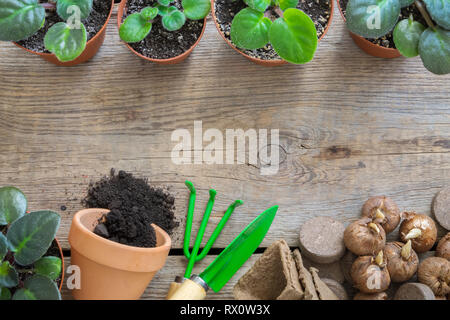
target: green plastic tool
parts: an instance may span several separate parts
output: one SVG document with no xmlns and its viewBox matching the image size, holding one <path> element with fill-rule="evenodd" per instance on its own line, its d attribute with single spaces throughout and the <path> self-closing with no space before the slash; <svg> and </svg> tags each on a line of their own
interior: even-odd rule
<svg viewBox="0 0 450 320">
<path fill-rule="evenodd" d="M 189 247 L 193 220 L 193 216 L 195 205 L 196 191 L 191 181 L 184 182 L 190 191 L 189 206 L 186 221 L 185 237 L 184 239 L 183 250 L 184 254 L 189 261 L 185 274 L 185 279 L 190 277 L 195 263 L 203 259 L 208 253 L 232 214 L 234 212 L 235 208 L 243 204 L 243 200 L 237 200 L 232 204 L 228 208 L 224 215 L 212 234 L 205 246 L 199 254 L 200 246 L 203 240 L 204 235 L 212 210 L 217 192 L 213 189 L 209 189 L 210 196 L 202 221 L 193 246 L 192 252 L 189 252 Z"/>
<path fill-rule="evenodd" d="M 236 272 L 248 259 L 258 247 L 266 235 L 275 217 L 278 207 L 277 205 L 268 209 L 261 214 L 240 233 L 229 246 L 225 248 L 222 252 L 199 276 L 193 275 L 190 280 L 186 280 L 169 299 L 176 300 L 205 299 L 206 291 L 210 288 L 216 292 L 220 291 Z"/>
</svg>

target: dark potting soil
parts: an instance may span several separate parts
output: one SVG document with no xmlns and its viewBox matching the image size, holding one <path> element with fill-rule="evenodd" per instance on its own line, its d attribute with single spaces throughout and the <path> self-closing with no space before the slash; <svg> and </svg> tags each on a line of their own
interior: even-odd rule
<svg viewBox="0 0 450 320">
<path fill-rule="evenodd" d="M 100 181 L 90 184 L 86 198 L 82 201 L 87 208 L 104 208 L 111 211 L 99 220 L 99 225 L 95 228 L 94 232 L 103 237 L 116 242 L 128 245 L 140 247 L 154 247 L 156 244 L 156 237 L 155 232 L 151 224 L 154 223 L 170 234 L 179 224 L 175 219 L 174 212 L 174 197 L 162 189 L 153 187 L 148 184 L 148 180 L 144 178 L 136 178 L 131 174 L 124 171 L 120 171 L 116 174 L 114 169 L 111 169 L 110 175 L 101 179 Z"/>
<path fill-rule="evenodd" d="M 193 46 L 200 36 L 203 28 L 204 22 L 203 20 L 199 20 L 195 21 L 187 19 L 185 25 L 179 30 L 171 32 L 163 28 L 160 15 L 158 16 L 153 23 L 151 32 L 145 39 L 139 42 L 128 44 L 137 52 L 147 57 L 155 59 L 169 59 L 181 55 Z M 129 15 L 140 11 L 147 6 L 153 6 L 157 5 L 157 0 L 128 0 L 127 9 L 123 16 L 123 21 Z M 176 0 L 171 4 L 182 10 L 181 2 L 180 0 Z"/>
<path fill-rule="evenodd" d="M 331 0 L 300 0 L 297 8 L 308 14 L 315 24 L 317 33 L 319 39 L 321 37 L 329 23 L 331 10 Z M 217 21 L 224 36 L 231 41 L 230 30 L 232 21 L 235 15 L 247 6 L 242 0 L 235 1 L 225 0 L 217 0 L 215 3 L 214 11 L 218 21 Z M 265 60 L 279 60 L 281 59 L 270 44 L 268 44 L 263 48 L 254 50 L 238 49 L 240 50 L 249 56 Z M 274 13 L 272 13 L 272 20 L 276 19 L 278 16 Z"/>
<path fill-rule="evenodd" d="M 87 36 L 88 41 L 97 34 L 105 24 L 111 9 L 111 1 L 105 0 L 93 0 L 93 9 L 89 17 L 81 22 L 86 26 Z M 17 42 L 20 45 L 32 51 L 44 53 L 50 53 L 45 49 L 44 42 L 44 38 L 49 28 L 55 24 L 63 21 L 56 13 L 56 11 L 46 10 L 46 17 L 44 27 L 40 29 L 37 33 L 27 39 Z M 43 1 L 41 0 L 38 2 L 43 3 L 48 2 L 47 0 Z"/>
<path fill-rule="evenodd" d="M 401 13 L 398 21 L 409 18 L 412 13 L 414 20 L 419 22 L 426 26 L 426 22 L 415 5 L 413 4 L 409 6 L 401 9 Z M 393 32 L 390 32 L 384 36 L 380 38 L 372 39 L 366 38 L 370 41 L 375 44 L 388 48 L 396 48 L 393 39 Z M 338 0 L 340 4 L 344 17 L 346 14 L 346 8 L 349 0 Z"/>
</svg>

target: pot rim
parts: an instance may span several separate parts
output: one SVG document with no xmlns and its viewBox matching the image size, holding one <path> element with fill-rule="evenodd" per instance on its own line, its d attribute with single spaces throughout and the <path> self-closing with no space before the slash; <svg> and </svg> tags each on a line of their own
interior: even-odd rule
<svg viewBox="0 0 450 320">
<path fill-rule="evenodd" d="M 109 240 L 97 235 L 86 227 L 81 221 L 82 216 L 91 214 L 96 213 L 107 213 L 111 210 L 105 209 L 91 208 L 89 209 L 84 209 L 77 212 L 73 218 L 72 224 L 79 229 L 84 236 L 88 237 L 93 238 L 106 246 L 110 247 L 114 247 L 118 249 L 132 251 L 139 253 L 161 252 L 167 250 L 167 247 L 171 248 L 171 241 L 170 237 L 163 229 L 156 225 L 152 224 L 156 232 L 160 233 L 163 239 L 163 243 L 156 247 L 152 248 L 148 248 L 136 247 L 122 244 Z"/>
<path fill-rule="evenodd" d="M 215 12 L 215 4 L 216 0 L 211 0 L 211 14 L 215 25 L 218 31 L 221 36 L 229 46 L 242 55 L 248 59 L 258 64 L 267 65 L 279 65 L 288 64 L 288 62 L 282 59 L 272 60 L 266 60 L 258 58 L 252 57 L 239 50 L 229 39 L 227 39 L 221 30 L 219 25 L 217 19 Z M 318 44 L 324 38 L 328 31 L 332 23 L 334 14 L 334 0 L 330 0 L 331 5 L 330 12 L 330 17 L 328 21 L 328 24 L 323 33 L 318 40 Z"/>
<path fill-rule="evenodd" d="M 207 17 L 205 17 L 204 20 L 202 31 L 197 40 L 190 48 L 181 54 L 177 56 L 171 58 L 163 59 L 157 59 L 148 57 L 141 54 L 132 48 L 129 44 L 124 41 L 120 39 L 120 41 L 126 45 L 131 52 L 143 59 L 149 61 L 157 63 L 169 64 L 174 63 L 178 61 L 180 62 L 190 55 L 194 49 L 200 42 L 205 32 L 207 23 Z M 122 23 L 123 13 L 128 0 L 122 0 L 119 4 L 117 16 L 117 25 L 119 30 Z M 122 14 L 118 13 L 122 12 Z"/>
<path fill-rule="evenodd" d="M 355 36 L 360 38 L 366 42 L 367 42 L 367 45 L 372 46 L 378 47 L 379 49 L 384 50 L 393 54 L 398 52 L 398 50 L 393 48 L 387 48 L 376 44 L 359 35 L 354 33 L 349 30 L 348 29 L 349 33 L 350 33 Z M 346 18 L 343 12 L 342 8 L 340 4 L 340 0 L 336 0 L 339 12 L 345 24 L 346 22 Z"/>
<path fill-rule="evenodd" d="M 89 44 L 100 36 L 107 26 L 112 15 L 112 14 L 114 7 L 114 0 L 112 0 L 111 8 L 108 16 L 104 24 L 101 29 L 97 32 L 95 36 L 93 37 L 86 43 L 86 48 L 82 51 L 84 52 Z M 54 56 L 56 57 L 53 53 L 37 52 L 26 48 L 20 45 L 16 42 L 13 42 L 16 46 L 30 53 L 38 55 L 44 57 L 49 57 Z"/>
</svg>

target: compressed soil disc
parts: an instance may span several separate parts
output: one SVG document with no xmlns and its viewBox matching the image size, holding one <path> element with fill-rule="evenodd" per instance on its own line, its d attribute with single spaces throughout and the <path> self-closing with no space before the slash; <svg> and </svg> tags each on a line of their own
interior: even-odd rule
<svg viewBox="0 0 450 320">
<path fill-rule="evenodd" d="M 337 261 L 345 254 L 344 235 L 345 228 L 343 224 L 329 217 L 316 217 L 308 221 L 301 227 L 299 236 L 301 252 L 309 259 L 317 263 L 331 263 Z"/>
<path fill-rule="evenodd" d="M 450 231 L 450 186 L 445 188 L 438 192 L 434 199 L 432 208 L 435 217 L 439 224 L 445 229 Z"/>
<path fill-rule="evenodd" d="M 426 285 L 419 283 L 405 283 L 398 289 L 395 295 L 394 299 L 397 300 L 435 300 L 435 296 L 431 289 Z"/>
</svg>

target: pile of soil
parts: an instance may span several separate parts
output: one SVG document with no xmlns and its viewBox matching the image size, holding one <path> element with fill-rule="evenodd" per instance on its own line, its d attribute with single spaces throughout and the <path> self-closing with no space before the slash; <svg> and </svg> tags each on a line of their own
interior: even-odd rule
<svg viewBox="0 0 450 320">
<path fill-rule="evenodd" d="M 106 22 L 111 9 L 111 1 L 101 0 L 93 0 L 93 9 L 88 18 L 82 21 L 82 22 L 86 28 L 88 41 L 98 33 Z M 37 33 L 25 40 L 17 42 L 20 45 L 35 52 L 48 53 L 50 52 L 45 49 L 44 42 L 44 38 L 48 30 L 55 24 L 59 22 L 63 22 L 63 20 L 57 15 L 56 10 L 46 10 L 47 15 L 45 21 L 44 27 L 40 29 Z M 38 2 L 43 3 L 49 2 L 46 0 Z"/>
<path fill-rule="evenodd" d="M 309 16 L 315 24 L 318 38 L 322 36 L 329 23 L 331 10 L 331 0 L 300 0 L 297 7 Z M 236 1 L 224 0 L 217 0 L 215 3 L 214 11 L 222 33 L 231 41 L 230 33 L 232 21 L 235 15 L 247 6 L 243 0 Z M 267 60 L 281 60 L 280 56 L 276 53 L 271 44 L 267 44 L 264 48 L 254 50 L 238 49 L 251 57 Z M 278 18 L 277 14 L 273 13 L 272 14 L 271 20 Z"/>
<path fill-rule="evenodd" d="M 151 32 L 145 39 L 139 42 L 128 44 L 137 52 L 147 57 L 155 59 L 169 59 L 181 55 L 193 46 L 200 36 L 203 29 L 204 21 L 200 20 L 195 21 L 187 19 L 186 22 L 182 28 L 176 31 L 168 31 L 162 27 L 161 16 L 158 16 L 153 23 Z M 134 13 L 140 12 L 144 8 L 148 6 L 155 6 L 158 4 L 156 0 L 129 0 L 128 2 L 126 11 L 123 16 L 123 21 L 128 16 Z M 182 9 L 181 0 L 176 0 L 170 5 L 179 8 L 177 9 Z"/>
<path fill-rule="evenodd" d="M 413 4 L 409 6 L 401 9 L 401 13 L 398 22 L 404 19 L 408 19 L 412 15 L 415 21 L 421 22 L 424 26 L 427 26 L 426 22 L 415 5 Z M 390 32 L 384 36 L 380 38 L 372 39 L 366 38 L 371 42 L 380 46 L 386 47 L 387 48 L 391 48 L 395 49 L 396 48 L 395 44 L 393 40 L 393 32 Z M 346 8 L 349 0 L 338 0 L 342 10 L 345 17 L 346 15 Z"/>
<path fill-rule="evenodd" d="M 154 223 L 170 234 L 180 224 L 175 220 L 174 209 L 175 198 L 162 189 L 153 187 L 148 184 L 148 180 L 144 178 L 136 178 L 131 174 L 124 171 L 119 171 L 117 175 L 114 169 L 111 169 L 110 175 L 103 178 L 99 181 L 89 185 L 88 193 L 82 203 L 89 208 L 101 208 L 110 209 L 109 213 L 100 219 L 99 224 L 94 231 L 96 234 L 113 241 L 123 244 L 139 247 L 155 247 L 156 243 L 156 237 L 154 229 L 150 225 Z"/>
</svg>

